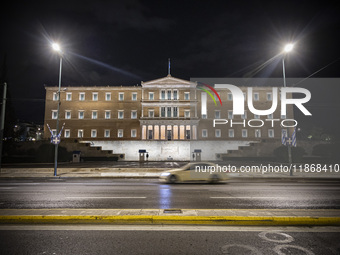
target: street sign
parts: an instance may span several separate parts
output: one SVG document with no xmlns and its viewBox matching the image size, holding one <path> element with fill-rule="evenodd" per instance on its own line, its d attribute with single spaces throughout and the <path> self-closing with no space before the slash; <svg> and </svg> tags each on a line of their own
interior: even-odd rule
<svg viewBox="0 0 340 255">
<path fill-rule="evenodd" d="M 51 139 L 51 143 L 55 145 L 59 144 L 61 140 L 60 137 L 61 136 L 52 136 Z"/>
</svg>

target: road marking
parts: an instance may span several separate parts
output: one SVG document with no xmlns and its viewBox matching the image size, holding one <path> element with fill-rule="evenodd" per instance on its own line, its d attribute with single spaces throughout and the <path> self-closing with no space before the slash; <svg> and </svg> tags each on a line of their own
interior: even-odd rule
<svg viewBox="0 0 340 255">
<path fill-rule="evenodd" d="M 221 231 L 224 232 L 252 232 L 271 231 L 274 229 L 277 231 L 283 231 L 293 233 L 291 232 L 303 233 L 307 232 L 308 233 L 325 233 L 323 232 L 332 233 L 340 233 L 340 227 L 333 227 L 329 226 L 325 227 L 287 227 L 281 226 L 277 227 L 273 226 L 268 227 L 262 226 L 217 226 L 202 226 L 186 225 L 184 229 L 182 225 L 152 225 L 154 226 L 146 225 L 104 225 L 90 225 L 92 224 L 84 225 L 64 225 L 36 224 L 34 225 L 0 225 L 0 231 L 9 230 L 20 230 L 18 231 L 27 230 L 59 230 L 98 231 L 98 230 L 105 231 L 182 231 L 199 231 L 206 232 L 204 231 L 215 232 Z"/>
<path fill-rule="evenodd" d="M 76 199 L 144 199 L 147 197 L 67 197 L 65 198 Z"/>
<path fill-rule="evenodd" d="M 283 198 L 285 197 L 209 197 L 212 199 L 274 199 Z"/>
</svg>

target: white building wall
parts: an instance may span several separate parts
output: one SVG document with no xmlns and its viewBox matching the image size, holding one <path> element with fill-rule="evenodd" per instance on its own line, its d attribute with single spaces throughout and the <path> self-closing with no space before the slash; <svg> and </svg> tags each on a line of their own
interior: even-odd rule
<svg viewBox="0 0 340 255">
<path fill-rule="evenodd" d="M 96 147 L 99 146 L 104 150 L 112 150 L 114 154 L 125 154 L 125 161 L 139 161 L 139 155 L 138 151 L 141 149 L 148 151 L 150 161 L 159 161 L 166 160 L 170 157 L 176 161 L 188 161 L 192 159 L 192 152 L 196 149 L 202 149 L 201 158 L 202 161 L 217 160 L 216 154 L 222 153 L 226 154 L 228 150 L 238 150 L 240 146 L 250 146 L 248 145 L 254 141 L 181 141 L 88 141 L 91 145 Z"/>
</svg>

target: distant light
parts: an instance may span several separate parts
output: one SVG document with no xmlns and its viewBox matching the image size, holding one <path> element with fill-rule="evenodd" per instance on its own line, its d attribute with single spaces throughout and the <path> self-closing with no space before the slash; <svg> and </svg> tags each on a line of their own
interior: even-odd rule
<svg viewBox="0 0 340 255">
<path fill-rule="evenodd" d="M 52 46 L 52 48 L 56 51 L 60 52 L 61 50 L 59 44 L 55 43 L 53 43 Z"/>
<path fill-rule="evenodd" d="M 294 46 L 293 44 L 287 44 L 284 48 L 284 52 L 288 53 L 288 52 L 292 51 L 292 50 Z"/>
</svg>

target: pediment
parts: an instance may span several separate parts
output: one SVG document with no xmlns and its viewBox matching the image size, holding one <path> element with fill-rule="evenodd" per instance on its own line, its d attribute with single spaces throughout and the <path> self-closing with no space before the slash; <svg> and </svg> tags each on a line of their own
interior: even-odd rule
<svg viewBox="0 0 340 255">
<path fill-rule="evenodd" d="M 142 87 L 151 87 L 168 86 L 190 86 L 192 83 L 189 81 L 173 77 L 170 75 L 167 76 L 162 78 L 161 78 L 145 82 L 142 82 Z"/>
</svg>

